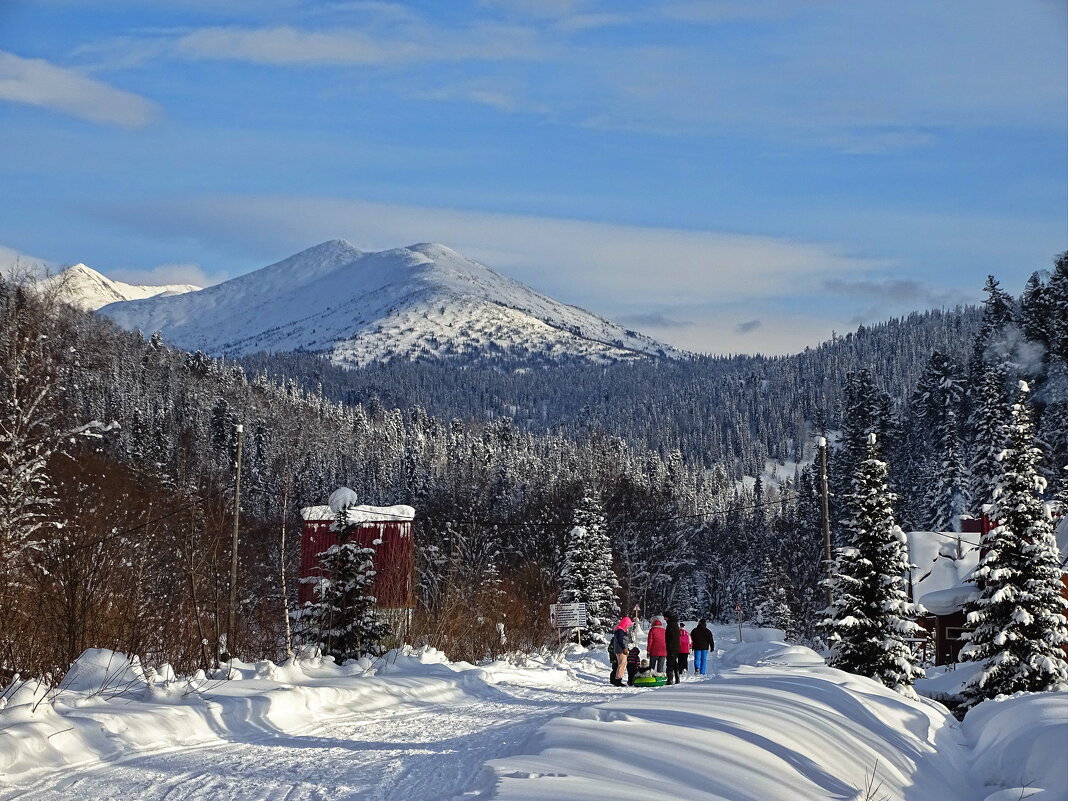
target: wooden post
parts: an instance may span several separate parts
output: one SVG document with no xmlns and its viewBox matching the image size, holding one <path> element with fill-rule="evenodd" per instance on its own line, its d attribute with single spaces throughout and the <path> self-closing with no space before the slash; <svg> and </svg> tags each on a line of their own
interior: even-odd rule
<svg viewBox="0 0 1068 801">
<path fill-rule="evenodd" d="M 832 553 L 829 510 L 829 497 L 827 451 L 827 441 L 825 437 L 819 437 L 818 442 L 820 466 L 820 478 L 822 517 L 825 556 L 828 578 L 832 578 Z M 831 606 L 833 602 L 831 586 L 827 586 L 827 606 Z"/>
<path fill-rule="evenodd" d="M 234 520 L 232 539 L 232 544 L 227 634 L 227 650 L 232 660 L 236 655 L 236 609 L 237 587 L 240 502 L 242 450 L 243 440 L 243 425 L 238 423 L 235 427 L 237 436 L 235 471 Z"/>
</svg>

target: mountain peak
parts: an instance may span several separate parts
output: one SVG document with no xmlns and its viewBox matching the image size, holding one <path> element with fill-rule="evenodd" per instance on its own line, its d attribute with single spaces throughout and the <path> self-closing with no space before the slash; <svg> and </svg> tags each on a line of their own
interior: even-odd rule
<svg viewBox="0 0 1068 801">
<path fill-rule="evenodd" d="M 528 359 L 540 363 L 574 360 L 615 361 L 679 354 L 673 349 L 576 307 L 560 303 L 441 244 L 428 242 L 365 254 L 343 239 L 325 241 L 269 266 L 190 295 L 112 304 L 101 311 L 125 328 L 158 331 L 174 346 L 218 355 L 237 356 L 263 351 L 300 351 L 328 354 L 335 363 L 352 366 L 388 359 Z"/>
<path fill-rule="evenodd" d="M 42 284 L 58 288 L 59 297 L 74 306 L 87 310 L 95 310 L 112 303 L 146 298 L 161 295 L 177 295 L 199 290 L 199 287 L 191 285 L 133 285 L 118 281 L 114 281 L 97 271 L 80 262 L 53 276 L 43 279 Z"/>
</svg>

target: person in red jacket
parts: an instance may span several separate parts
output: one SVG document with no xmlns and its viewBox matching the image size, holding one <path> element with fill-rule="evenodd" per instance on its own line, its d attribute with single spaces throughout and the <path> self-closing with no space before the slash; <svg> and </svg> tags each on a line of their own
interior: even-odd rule
<svg viewBox="0 0 1068 801">
<path fill-rule="evenodd" d="M 647 650 L 649 661 L 654 673 L 665 674 L 667 653 L 666 642 L 666 633 L 663 621 L 656 617 L 652 622 L 647 639 Z"/>
<path fill-rule="evenodd" d="M 679 673 L 688 672 L 688 662 L 691 649 L 691 638 L 684 624 L 680 622 L 680 645 L 678 657 L 678 669 Z"/>
</svg>

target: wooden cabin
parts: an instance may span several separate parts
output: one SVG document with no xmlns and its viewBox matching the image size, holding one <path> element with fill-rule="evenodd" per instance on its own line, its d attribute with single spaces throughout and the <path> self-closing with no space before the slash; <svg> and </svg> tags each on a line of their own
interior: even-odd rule
<svg viewBox="0 0 1068 801">
<path fill-rule="evenodd" d="M 412 507 L 404 505 L 380 507 L 349 503 L 354 494 L 343 488 L 332 495 L 330 505 L 306 507 L 301 510 L 303 521 L 301 537 L 299 577 L 303 579 L 325 575 L 318 556 L 341 540 L 338 529 L 339 511 L 344 510 L 346 523 L 355 527 L 348 535 L 348 539 L 375 550 L 374 563 L 376 574 L 371 590 L 377 599 L 376 608 L 398 630 L 402 631 L 408 627 L 415 604 L 414 587 L 414 540 L 412 527 L 415 511 Z M 302 582 L 298 588 L 300 604 L 313 600 L 313 583 Z"/>
</svg>

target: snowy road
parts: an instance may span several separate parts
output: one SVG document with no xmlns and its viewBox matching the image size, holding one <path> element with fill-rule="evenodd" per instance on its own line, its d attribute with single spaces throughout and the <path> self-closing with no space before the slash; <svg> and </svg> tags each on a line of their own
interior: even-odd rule
<svg viewBox="0 0 1068 801">
<path fill-rule="evenodd" d="M 303 733 L 154 753 L 54 776 L 20 792 L 0 791 L 0 800 L 49 801 L 68 799 L 193 801 L 199 799 L 243 801 L 440 801 L 464 794 L 476 781 L 481 766 L 486 760 L 515 753 L 533 732 L 546 722 L 573 709 L 620 697 L 621 691 L 604 684 L 578 681 L 554 688 L 508 686 L 486 687 L 479 697 L 444 703 L 409 703 L 371 714 L 329 720 Z"/>
</svg>

